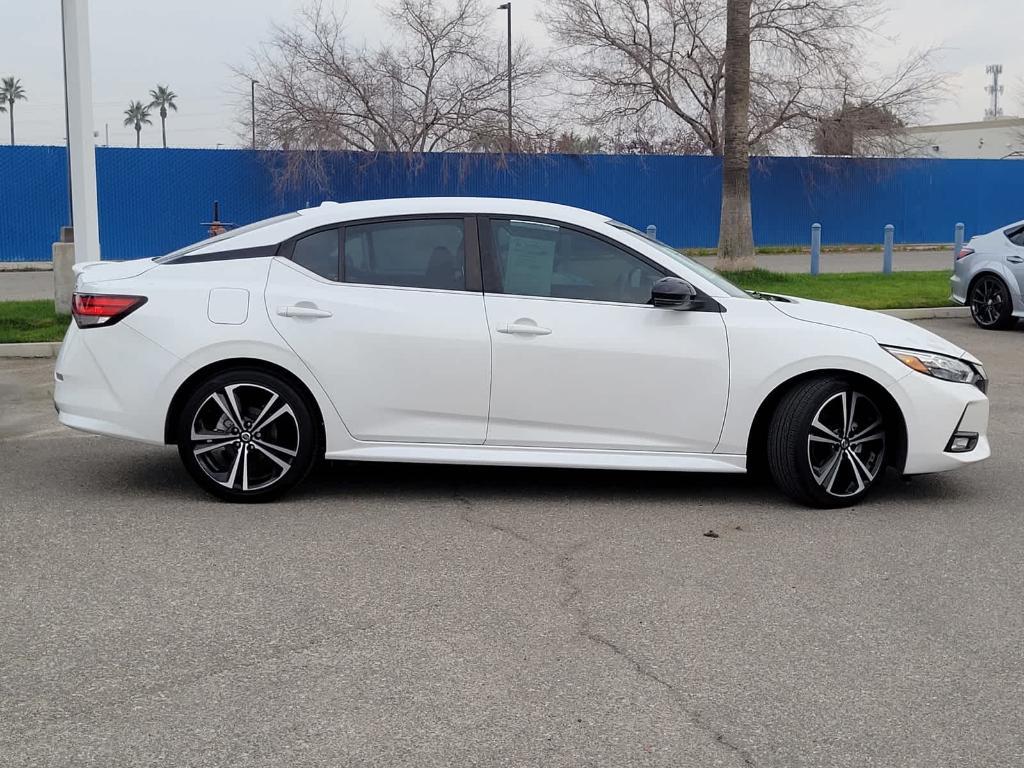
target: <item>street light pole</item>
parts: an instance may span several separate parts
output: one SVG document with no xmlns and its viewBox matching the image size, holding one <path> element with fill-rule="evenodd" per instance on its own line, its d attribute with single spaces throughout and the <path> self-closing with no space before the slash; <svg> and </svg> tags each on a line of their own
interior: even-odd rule
<svg viewBox="0 0 1024 768">
<path fill-rule="evenodd" d="M 252 149 L 256 150 L 256 135 L 255 112 L 255 87 L 259 81 L 251 78 L 251 118 L 252 140 Z"/>
<path fill-rule="evenodd" d="M 89 41 L 88 0 L 61 0 L 65 78 L 66 123 L 69 157 L 69 170 L 74 232 L 74 261 L 78 263 L 100 259 L 95 160 L 95 142 L 93 129 L 90 46 Z"/>
<path fill-rule="evenodd" d="M 498 6 L 498 10 L 505 10 L 507 13 L 507 107 L 508 151 L 511 152 L 513 148 L 512 105 L 512 24 L 511 13 L 512 11 L 511 2 L 506 2 Z"/>
</svg>

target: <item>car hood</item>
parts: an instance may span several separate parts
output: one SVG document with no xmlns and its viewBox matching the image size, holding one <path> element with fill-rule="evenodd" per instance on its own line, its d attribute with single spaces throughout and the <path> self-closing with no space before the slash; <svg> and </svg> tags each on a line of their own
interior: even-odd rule
<svg viewBox="0 0 1024 768">
<path fill-rule="evenodd" d="M 783 297 L 787 301 L 773 302 L 773 306 L 781 312 L 792 318 L 867 334 L 882 344 L 938 353 L 959 358 L 966 354 L 964 350 L 941 337 L 912 323 L 878 312 L 792 297 Z"/>
</svg>

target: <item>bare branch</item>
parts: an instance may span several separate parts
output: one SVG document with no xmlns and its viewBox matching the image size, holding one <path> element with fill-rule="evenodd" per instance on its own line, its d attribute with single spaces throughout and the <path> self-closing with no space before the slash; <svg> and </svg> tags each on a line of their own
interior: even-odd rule
<svg viewBox="0 0 1024 768">
<path fill-rule="evenodd" d="M 606 134 L 637 124 L 657 125 L 669 115 L 707 152 L 719 155 L 723 150 L 723 113 L 725 86 L 725 0 L 548 0 L 540 16 L 559 45 L 558 68 L 572 87 L 562 89 L 579 122 Z M 756 151 L 794 150 L 808 142 L 818 122 L 841 108 L 843 95 L 896 110 L 904 120 L 913 109 L 922 110 L 934 96 L 942 79 L 932 71 L 930 51 L 912 57 L 884 77 L 870 77 L 861 61 L 882 20 L 878 0 L 752 0 L 750 11 L 750 64 L 749 143 Z"/>
<path fill-rule="evenodd" d="M 493 18 L 479 0 L 456 0 L 450 5 L 438 0 L 396 0 L 383 11 L 392 33 L 386 43 L 372 49 L 355 47 L 344 36 L 344 20 L 320 0 L 302 10 L 291 25 L 274 27 L 268 42 L 251 53 L 249 66 L 238 70 L 239 75 L 258 80 L 256 118 L 258 143 L 265 148 L 302 149 L 303 174 L 323 182 L 325 173 L 321 152 L 327 150 L 389 151 L 412 153 L 440 150 L 494 148 L 496 138 L 505 135 L 507 68 L 504 39 L 492 35 Z M 516 100 L 512 109 L 517 131 L 524 134 L 536 131 L 527 111 L 545 67 L 529 46 L 520 43 L 513 52 L 512 77 Z M 246 97 L 245 124 L 249 128 L 248 101 Z"/>
</svg>

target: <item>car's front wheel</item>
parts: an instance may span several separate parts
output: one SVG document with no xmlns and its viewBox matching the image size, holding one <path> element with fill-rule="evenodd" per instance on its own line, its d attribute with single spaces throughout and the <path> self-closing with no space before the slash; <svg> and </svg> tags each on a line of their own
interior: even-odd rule
<svg viewBox="0 0 1024 768">
<path fill-rule="evenodd" d="M 767 451 L 768 465 L 774 481 L 781 490 L 792 498 L 807 505 L 825 508 L 852 505 L 864 498 L 881 477 L 886 467 L 888 426 L 883 411 L 861 385 L 837 377 L 825 377 L 798 384 L 782 398 L 769 425 Z"/>
<path fill-rule="evenodd" d="M 990 274 L 983 274 L 974 281 L 969 291 L 968 302 L 973 319 L 978 326 L 987 330 L 1002 330 L 1012 328 L 1016 323 L 1013 313 L 1012 301 L 1008 287 L 1000 278 Z"/>
<path fill-rule="evenodd" d="M 177 425 L 177 443 L 180 457 L 189 473 L 200 486 L 219 498 L 235 502 L 262 502 L 278 496 L 304 478 L 315 463 L 320 441 L 317 425 L 304 398 L 287 381 L 263 371 L 246 369 L 222 372 L 213 376 L 194 390 L 181 409 Z"/>
</svg>

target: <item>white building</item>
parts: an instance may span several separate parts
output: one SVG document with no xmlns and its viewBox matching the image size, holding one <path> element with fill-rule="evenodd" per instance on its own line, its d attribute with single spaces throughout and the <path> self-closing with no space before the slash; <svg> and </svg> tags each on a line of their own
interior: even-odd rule
<svg viewBox="0 0 1024 768">
<path fill-rule="evenodd" d="M 973 122 L 942 124 L 908 127 L 905 132 L 912 148 L 911 155 L 943 158 L 1000 159 L 1009 156 L 1024 157 L 1024 118 L 1006 117 Z"/>
</svg>

